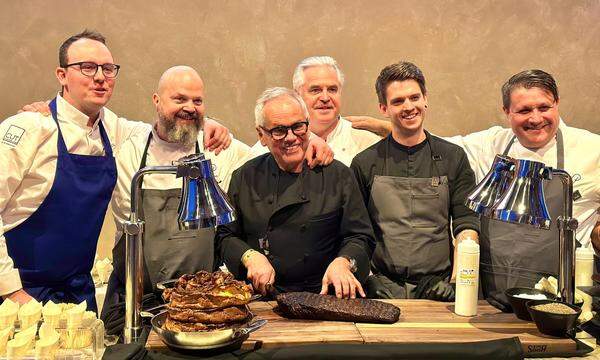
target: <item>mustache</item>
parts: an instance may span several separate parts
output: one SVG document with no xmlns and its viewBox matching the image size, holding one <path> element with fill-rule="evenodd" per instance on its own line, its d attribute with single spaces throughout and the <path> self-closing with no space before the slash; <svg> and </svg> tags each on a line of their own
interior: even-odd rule
<svg viewBox="0 0 600 360">
<path fill-rule="evenodd" d="M 199 120 L 199 114 L 195 112 L 191 113 L 183 110 L 176 113 L 176 117 L 178 117 L 187 120 Z"/>
</svg>

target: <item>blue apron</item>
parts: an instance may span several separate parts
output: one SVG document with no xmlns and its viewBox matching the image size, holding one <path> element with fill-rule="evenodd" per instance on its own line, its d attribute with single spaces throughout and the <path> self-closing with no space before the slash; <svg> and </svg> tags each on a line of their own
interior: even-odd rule
<svg viewBox="0 0 600 360">
<path fill-rule="evenodd" d="M 79 303 L 86 299 L 89 310 L 96 311 L 95 291 L 91 274 L 98 238 L 117 177 L 116 165 L 109 140 L 101 120 L 99 127 L 105 155 L 101 156 L 70 154 L 67 150 L 57 118 L 56 98 L 49 105 L 58 130 L 56 173 L 51 190 L 38 209 L 20 225 L 5 233 L 8 252 L 19 272 L 24 290 L 38 301 L 46 301 Z"/>
</svg>

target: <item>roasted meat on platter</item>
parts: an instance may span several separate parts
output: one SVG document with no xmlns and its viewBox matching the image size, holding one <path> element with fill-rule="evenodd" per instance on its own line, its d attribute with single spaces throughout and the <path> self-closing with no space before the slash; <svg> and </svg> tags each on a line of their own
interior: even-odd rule
<svg viewBox="0 0 600 360">
<path fill-rule="evenodd" d="M 201 271 L 195 274 L 185 274 L 178 279 L 173 288 L 165 290 L 163 296 L 168 303 L 167 309 L 168 315 L 164 325 L 166 329 L 178 332 L 188 332 L 214 330 L 228 327 L 248 321 L 251 315 L 246 305 L 250 300 L 252 293 L 251 287 L 243 282 L 235 280 L 231 274 L 219 271 L 214 272 Z"/>
</svg>

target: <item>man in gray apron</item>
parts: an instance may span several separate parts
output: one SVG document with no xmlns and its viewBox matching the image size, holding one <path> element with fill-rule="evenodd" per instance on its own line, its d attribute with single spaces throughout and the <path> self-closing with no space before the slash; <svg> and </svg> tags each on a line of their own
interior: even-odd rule
<svg viewBox="0 0 600 360">
<path fill-rule="evenodd" d="M 369 296 L 388 298 L 425 298 L 448 301 L 453 301 L 454 290 L 450 283 L 452 272 L 452 233 L 459 241 L 468 237 L 477 240 L 479 225 L 478 217 L 464 205 L 467 194 L 475 186 L 475 178 L 464 151 L 458 147 L 428 133 L 422 126 L 427 107 L 425 80 L 421 70 L 411 63 L 401 62 L 384 68 L 378 78 L 376 86 L 381 112 L 392 121 L 392 134 L 356 156 L 351 166 L 357 179 L 374 227 L 377 243 L 372 262 L 373 275 L 367 283 Z M 454 222 L 450 228 L 450 218 Z"/>
<path fill-rule="evenodd" d="M 481 277 L 483 294 L 491 304 L 505 311 L 509 311 L 510 307 L 504 293 L 506 289 L 513 287 L 533 287 L 541 277 L 558 274 L 559 260 L 558 232 L 556 219 L 562 214 L 563 208 L 562 184 L 559 178 L 544 182 L 544 194 L 552 222 L 550 230 L 542 230 L 527 226 L 513 224 L 487 219 L 482 220 L 481 253 Z M 540 70 L 527 70 L 513 76 L 503 85 L 503 108 L 511 125 L 513 135 L 506 142 L 503 154 L 514 157 L 530 159 L 543 162 L 559 169 L 568 169 L 565 159 L 565 143 L 563 132 L 570 134 L 572 130 L 561 125 L 558 109 L 559 96 L 557 86 L 551 75 Z M 588 136 L 582 134 L 577 140 L 582 148 L 586 146 Z M 571 174 L 578 183 L 585 174 L 579 172 L 575 173 L 571 170 Z M 576 202 L 582 198 L 581 190 L 577 189 L 573 194 Z M 580 156 L 594 158 L 595 150 Z M 550 159 L 555 155 L 555 163 Z"/>
<path fill-rule="evenodd" d="M 240 160 L 245 156 L 248 149 L 246 145 L 234 139 L 229 148 L 216 155 L 205 150 L 201 141 L 205 109 L 204 100 L 204 86 L 201 78 L 193 68 L 178 66 L 167 70 L 161 78 L 157 92 L 153 97 L 157 110 L 158 120 L 150 133 L 133 138 L 123 146 L 118 158 L 119 179 L 112 205 L 117 217 L 124 218 L 129 211 L 131 179 L 135 171 L 146 166 L 169 165 L 172 161 L 191 153 L 203 151 L 206 157 L 212 160 L 218 180 L 228 179 Z M 177 216 L 181 187 L 181 179 L 176 179 L 174 175 L 153 175 L 145 177 L 141 198 L 142 204 L 141 217 L 145 220 L 144 243 L 144 294 L 155 292 L 157 283 L 201 270 L 212 271 L 218 265 L 214 256 L 214 229 L 210 228 L 191 231 L 178 231 Z M 110 334 L 121 333 L 124 310 L 123 305 L 125 293 L 125 243 L 123 235 L 113 247 L 114 270 L 110 278 L 102 314 Z"/>
</svg>

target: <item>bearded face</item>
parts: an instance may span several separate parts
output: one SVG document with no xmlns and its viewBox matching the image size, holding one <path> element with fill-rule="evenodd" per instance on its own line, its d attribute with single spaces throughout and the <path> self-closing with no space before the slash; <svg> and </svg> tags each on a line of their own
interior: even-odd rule
<svg viewBox="0 0 600 360">
<path fill-rule="evenodd" d="M 174 114 L 166 114 L 161 108 L 158 113 L 159 120 L 158 125 L 160 128 L 160 133 L 165 134 L 167 138 L 163 140 L 172 143 L 178 143 L 186 146 L 190 146 L 196 143 L 198 135 L 202 125 L 203 117 L 197 111 L 191 112 L 184 110 L 180 110 Z"/>
</svg>

